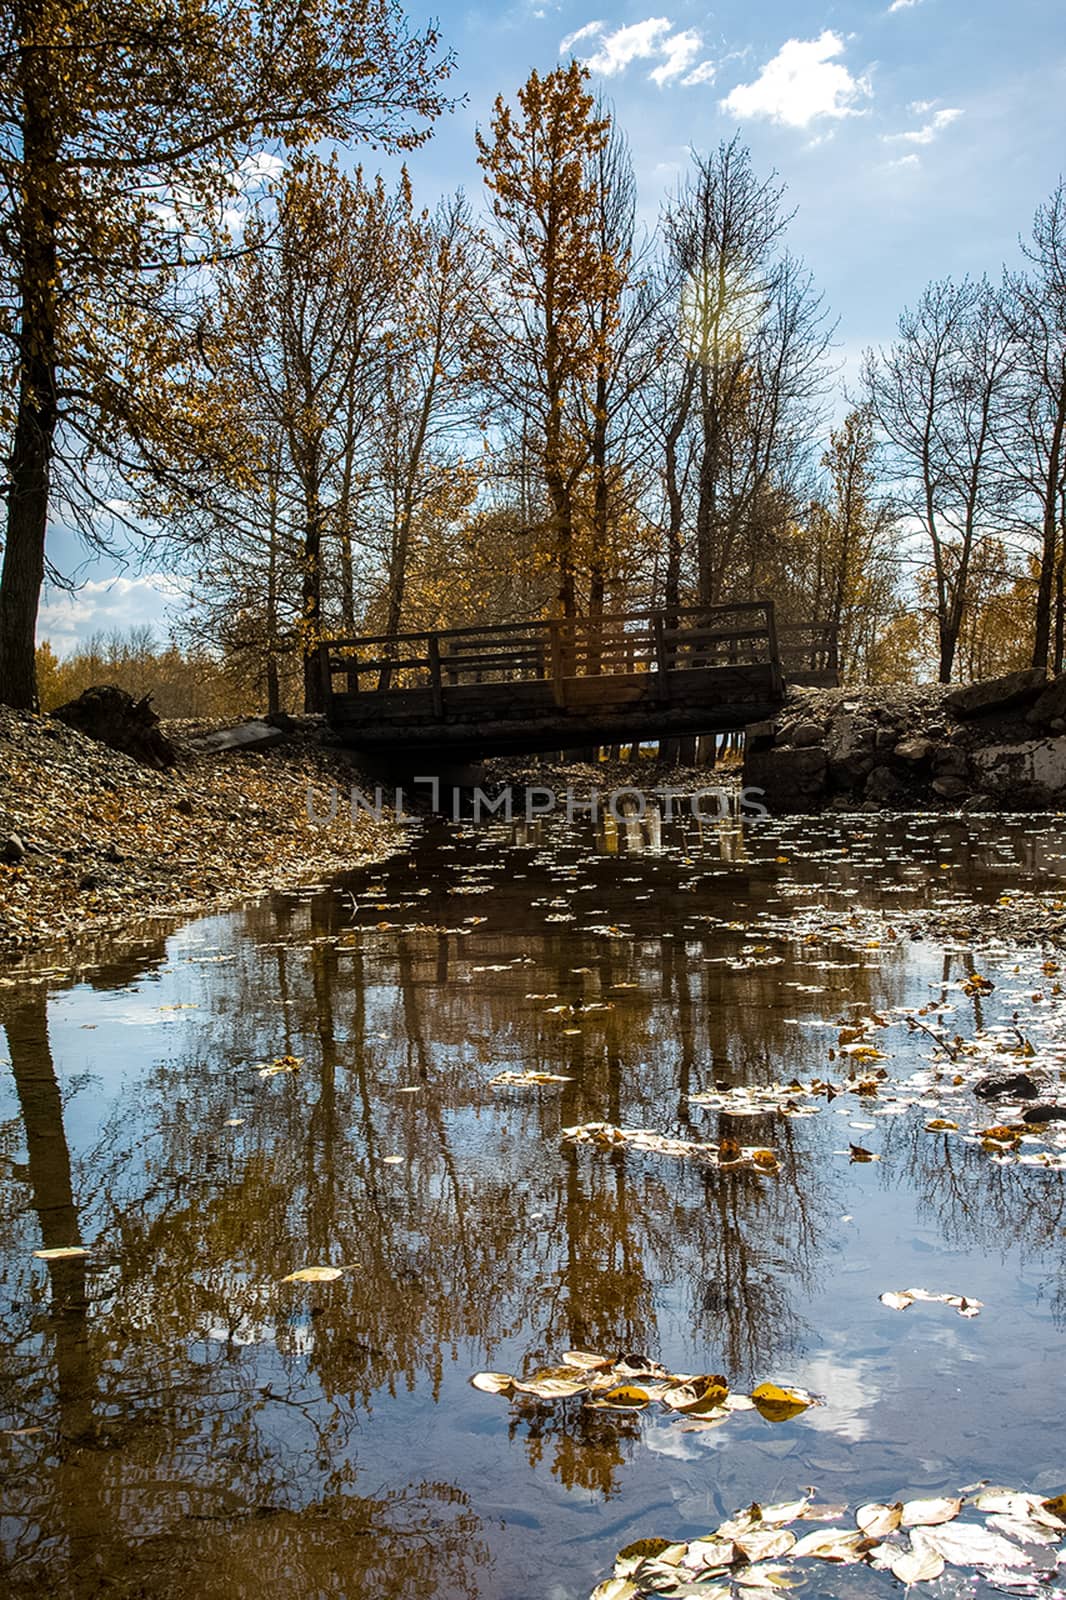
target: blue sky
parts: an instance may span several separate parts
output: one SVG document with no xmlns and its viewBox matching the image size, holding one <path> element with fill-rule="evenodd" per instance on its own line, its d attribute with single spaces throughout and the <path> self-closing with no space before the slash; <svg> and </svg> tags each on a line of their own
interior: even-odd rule
<svg viewBox="0 0 1066 1600">
<path fill-rule="evenodd" d="M 417 197 L 425 203 L 459 186 L 481 200 L 473 130 L 487 124 L 497 92 L 510 99 L 533 66 L 544 72 L 572 53 L 585 60 L 631 141 L 644 220 L 653 225 L 663 198 L 683 173 L 691 148 L 706 150 L 740 128 L 761 174 L 776 168 L 797 211 L 789 241 L 812 269 L 838 325 L 839 355 L 847 374 L 865 346 L 891 339 L 896 316 L 933 276 L 991 273 L 1018 257 L 1017 239 L 1066 166 L 1066 12 L 1061 0 L 1018 0 L 1010 7 L 987 0 L 888 0 L 878 3 L 709 6 L 684 0 L 662 5 L 518 0 L 512 5 L 443 5 L 438 14 L 444 40 L 459 56 L 453 87 L 466 101 L 409 160 Z M 167 583 L 131 573 L 115 588 L 97 563 L 82 594 L 46 596 L 39 631 L 65 649 L 97 627 L 165 620 Z"/>
</svg>

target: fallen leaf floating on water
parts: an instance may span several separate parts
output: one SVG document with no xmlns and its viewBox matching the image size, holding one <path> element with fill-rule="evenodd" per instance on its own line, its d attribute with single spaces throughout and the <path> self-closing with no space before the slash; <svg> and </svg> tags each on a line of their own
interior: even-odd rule
<svg viewBox="0 0 1066 1600">
<path fill-rule="evenodd" d="M 724 1376 L 715 1374 L 693 1378 L 669 1388 L 662 1397 L 663 1401 L 670 1409 L 685 1414 L 697 1414 L 720 1407 L 728 1395 L 728 1383 Z"/>
<path fill-rule="evenodd" d="M 794 1558 L 809 1556 L 823 1560 L 843 1564 L 857 1564 L 878 1541 L 858 1530 L 817 1530 L 801 1538 L 793 1548 L 791 1553 Z"/>
<path fill-rule="evenodd" d="M 931 1526 L 950 1522 L 958 1516 L 962 1507 L 961 1498 L 939 1497 L 927 1499 L 917 1499 L 905 1503 L 902 1508 L 901 1525 L 905 1528 L 920 1526 Z"/>
<path fill-rule="evenodd" d="M 54 1261 L 84 1257 L 89 1253 L 88 1248 L 80 1245 L 74 1246 L 54 1247 L 35 1250 L 33 1253 L 36 1258 L 47 1261 Z"/>
<path fill-rule="evenodd" d="M 921 1289 L 911 1288 L 900 1292 L 886 1291 L 879 1296 L 881 1303 L 890 1308 L 899 1311 L 905 1310 L 917 1302 L 946 1304 L 952 1306 L 964 1318 L 973 1318 L 979 1315 L 985 1304 L 975 1298 L 949 1293 L 934 1293 Z"/>
<path fill-rule="evenodd" d="M 489 1087 L 538 1085 L 567 1083 L 574 1081 L 571 1076 L 547 1072 L 533 1071 L 518 1072 L 506 1070 L 497 1074 L 489 1080 Z"/>
<path fill-rule="evenodd" d="M 772 1150 L 756 1147 L 743 1147 L 734 1139 L 726 1137 L 719 1143 L 694 1141 L 676 1138 L 645 1129 L 624 1129 L 608 1123 L 593 1122 L 564 1128 L 561 1136 L 565 1142 L 593 1145 L 601 1150 L 628 1147 L 657 1154 L 694 1159 L 713 1166 L 734 1168 L 741 1167 L 763 1173 L 772 1173 L 778 1170 L 777 1158 Z"/>
<path fill-rule="evenodd" d="M 864 1533 L 872 1537 L 883 1538 L 900 1526 L 903 1510 L 902 1502 L 891 1504 L 870 1503 L 859 1508 L 855 1517 L 858 1528 Z"/>
<path fill-rule="evenodd" d="M 859 1163 L 879 1161 L 880 1156 L 857 1144 L 849 1144 L 849 1155 L 851 1163 Z"/>
<path fill-rule="evenodd" d="M 618 1554 L 613 1577 L 594 1591 L 593 1600 L 692 1596 L 694 1600 L 727 1600 L 733 1586 L 786 1590 L 803 1581 L 803 1570 L 790 1564 L 811 1559 L 835 1565 L 865 1565 L 890 1573 L 907 1586 L 938 1580 L 948 1566 L 979 1568 L 992 1586 L 1020 1594 L 1058 1593 L 1044 1587 L 1062 1554 L 1045 1548 L 1066 1530 L 1066 1495 L 1047 1499 L 1025 1491 L 975 1485 L 961 1494 L 888 1503 L 870 1502 L 857 1509 L 854 1528 L 818 1528 L 797 1539 L 782 1523 L 837 1518 L 847 1514 L 847 1507 L 815 1505 L 807 1498 L 764 1508 L 756 1502 L 687 1544 L 652 1538 L 635 1541 Z M 958 1521 L 964 1510 L 987 1517 L 987 1522 Z M 903 1527 L 909 1528 L 909 1544 L 899 1536 Z M 769 1565 L 774 1558 L 790 1565 Z"/>
<path fill-rule="evenodd" d="M 487 1393 L 503 1394 L 514 1400 L 526 1396 L 560 1401 L 583 1393 L 587 1407 L 599 1410 L 636 1413 L 656 1403 L 697 1431 L 726 1422 L 733 1412 L 758 1410 L 767 1421 L 784 1422 L 821 1401 L 806 1391 L 764 1382 L 751 1395 L 730 1393 L 725 1375 L 676 1375 L 642 1355 L 627 1355 L 613 1359 L 588 1351 L 568 1352 L 559 1366 L 539 1369 L 523 1379 L 510 1374 L 490 1372 L 476 1374 L 471 1380 L 473 1386 Z M 782 1521 L 801 1513 L 806 1501 L 778 1508 Z"/>
<path fill-rule="evenodd" d="M 293 1272 L 279 1280 L 283 1283 L 320 1283 L 331 1282 L 341 1277 L 348 1268 L 329 1266 L 310 1266 Z"/>
<path fill-rule="evenodd" d="M 290 1055 L 285 1055 L 269 1063 L 261 1064 L 257 1069 L 259 1078 L 268 1078 L 279 1075 L 296 1072 L 299 1068 L 303 1059 Z"/>
<path fill-rule="evenodd" d="M 481 1372 L 474 1375 L 470 1380 L 472 1385 L 483 1392 L 494 1394 L 510 1394 L 514 1388 L 514 1379 L 511 1374 L 492 1372 Z"/>
<path fill-rule="evenodd" d="M 772 1422 L 785 1421 L 799 1414 L 814 1403 L 814 1397 L 806 1391 L 765 1382 L 753 1389 L 751 1399 L 762 1416 Z"/>
<path fill-rule="evenodd" d="M 939 1578 L 945 1569 L 945 1560 L 935 1551 L 930 1549 L 922 1550 L 907 1549 L 894 1557 L 890 1564 L 890 1569 L 896 1578 L 908 1586 L 918 1582 L 931 1581 Z"/>
</svg>

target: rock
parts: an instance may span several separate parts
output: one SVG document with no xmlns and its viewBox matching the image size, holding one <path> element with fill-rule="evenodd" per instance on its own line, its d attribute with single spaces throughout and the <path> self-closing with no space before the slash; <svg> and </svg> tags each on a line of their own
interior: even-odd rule
<svg viewBox="0 0 1066 1600">
<path fill-rule="evenodd" d="M 1022 1121 L 1028 1124 L 1040 1124 L 1049 1122 L 1066 1120 L 1066 1106 L 1054 1104 L 1049 1105 L 1043 1104 L 1027 1108 L 1022 1114 Z"/>
<path fill-rule="evenodd" d="M 266 749 L 283 741 L 286 737 L 286 730 L 261 719 L 254 719 L 232 728 L 222 730 L 190 740 L 189 744 L 197 753 L 212 754 L 234 751 L 246 751 Z"/>
<path fill-rule="evenodd" d="M 981 780 L 982 789 L 1004 799 L 1025 805 L 1055 803 L 1066 799 L 1066 738 L 1050 738 L 1043 740 L 1027 740 L 1017 744 L 988 746 L 973 753 L 973 765 Z"/>
<path fill-rule="evenodd" d="M 967 785 L 961 778 L 953 776 L 947 776 L 935 779 L 932 786 L 935 793 L 942 798 L 949 800 L 961 799 L 968 792 Z"/>
<path fill-rule="evenodd" d="M 81 733 L 129 756 L 142 764 L 159 770 L 173 766 L 176 756 L 173 746 L 159 728 L 160 719 L 150 705 L 150 696 L 137 700 L 116 686 L 103 685 L 87 688 L 78 698 L 55 710 L 51 715 L 57 720 Z"/>
<path fill-rule="evenodd" d="M 1035 727 L 1050 727 L 1056 721 L 1066 718 L 1066 672 L 1050 680 L 1042 690 L 1026 717 L 1027 723 Z"/>
<path fill-rule="evenodd" d="M 895 745 L 893 753 L 895 757 L 911 766 L 918 766 L 930 760 L 936 748 L 933 739 L 921 736 L 912 736 L 902 740 Z"/>
<path fill-rule="evenodd" d="M 953 743 L 937 746 L 933 754 L 932 761 L 933 772 L 939 777 L 965 778 L 969 772 L 969 761 L 966 751 Z"/>
<path fill-rule="evenodd" d="M 758 791 L 758 796 L 772 813 L 798 812 L 808 809 L 820 802 L 826 783 L 827 760 L 825 752 L 817 747 L 798 749 L 786 746 L 762 750 L 746 749 L 743 777 L 745 788 Z"/>
<path fill-rule="evenodd" d="M 904 792 L 904 786 L 894 772 L 886 764 L 874 768 L 866 781 L 865 794 L 868 799 L 884 804 L 899 798 Z"/>
<path fill-rule="evenodd" d="M 984 1077 L 974 1084 L 974 1092 L 977 1097 L 984 1100 L 1005 1099 L 1035 1099 L 1039 1093 L 1038 1086 L 1029 1074 L 1022 1072 L 1006 1075 Z"/>
<path fill-rule="evenodd" d="M 985 793 L 978 793 L 965 801 L 961 808 L 964 813 L 975 814 L 996 813 L 1001 809 L 994 797 Z"/>
<path fill-rule="evenodd" d="M 745 729 L 745 743 L 747 748 L 764 748 L 773 744 L 777 730 L 776 724 L 772 721 L 764 721 L 756 723 L 748 724 Z"/>
<path fill-rule="evenodd" d="M 26 853 L 26 847 L 21 837 L 16 833 L 12 833 L 0 845 L 0 860 L 6 864 L 17 864 L 23 859 Z"/>
<path fill-rule="evenodd" d="M 831 721 L 827 746 L 827 752 L 831 777 L 840 788 L 857 787 L 866 779 L 876 764 L 875 755 L 876 732 L 872 724 L 858 721 L 851 716 L 838 713 Z"/>
<path fill-rule="evenodd" d="M 792 742 L 795 747 L 800 748 L 810 747 L 820 743 L 825 735 L 821 724 L 811 721 L 802 721 L 793 726 L 792 733 Z"/>
<path fill-rule="evenodd" d="M 1042 669 L 1024 669 L 996 678 L 962 686 L 946 696 L 944 704 L 953 715 L 963 719 L 1011 709 L 1037 699 L 1046 684 L 1046 672 Z"/>
</svg>

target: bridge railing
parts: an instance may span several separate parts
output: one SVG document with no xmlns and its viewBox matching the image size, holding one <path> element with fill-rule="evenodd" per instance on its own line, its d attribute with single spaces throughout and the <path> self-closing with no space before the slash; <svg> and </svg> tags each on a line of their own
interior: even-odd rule
<svg viewBox="0 0 1066 1600">
<path fill-rule="evenodd" d="M 839 642 L 837 625 L 831 622 L 812 621 L 800 623 L 779 623 L 777 628 L 782 665 L 786 675 L 791 671 L 835 673 L 839 671 Z"/>
<path fill-rule="evenodd" d="M 361 695 L 429 688 L 439 715 L 447 689 L 461 685 L 538 681 L 551 681 L 561 702 L 567 679 L 672 672 L 719 667 L 767 665 L 778 673 L 779 651 L 772 601 L 753 601 L 710 606 L 691 606 L 606 614 L 597 618 L 558 619 L 333 639 L 322 644 L 319 651 L 328 700 L 333 698 L 335 676 L 344 674 L 344 693 Z"/>
</svg>

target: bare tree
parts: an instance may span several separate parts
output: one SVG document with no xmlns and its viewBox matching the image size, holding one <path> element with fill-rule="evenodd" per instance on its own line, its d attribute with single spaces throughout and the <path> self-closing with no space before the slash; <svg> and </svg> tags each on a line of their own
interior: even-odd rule
<svg viewBox="0 0 1066 1600">
<path fill-rule="evenodd" d="M 929 285 L 915 309 L 900 316 L 898 341 L 887 350 L 867 353 L 863 371 L 869 404 L 885 444 L 886 468 L 902 507 L 920 528 L 931 559 L 940 682 L 950 682 L 968 594 L 975 543 L 996 533 L 1004 511 L 1006 493 L 998 437 L 1010 389 L 1015 343 L 999 297 L 986 280 L 958 282 L 947 280 Z"/>
<path fill-rule="evenodd" d="M 1035 506 L 1038 529 L 1038 575 L 1032 659 L 1033 667 L 1046 667 L 1052 647 L 1052 614 L 1057 602 L 1058 617 L 1053 663 L 1057 672 L 1063 668 L 1063 579 L 1066 503 L 1066 189 L 1061 181 L 1049 201 L 1037 208 L 1030 242 L 1022 247 L 1032 269 L 1026 274 L 1007 274 L 1005 298 L 1006 318 L 1014 341 L 1018 382 L 1014 385 L 1012 413 L 1006 435 L 1012 473 L 1025 505 Z"/>
</svg>

